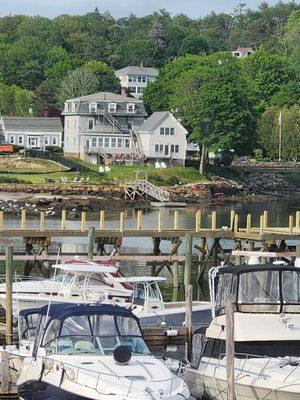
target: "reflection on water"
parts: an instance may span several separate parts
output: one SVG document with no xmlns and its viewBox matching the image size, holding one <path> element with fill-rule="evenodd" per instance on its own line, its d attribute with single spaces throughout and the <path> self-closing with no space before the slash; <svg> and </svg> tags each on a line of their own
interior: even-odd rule
<svg viewBox="0 0 300 400">
<path fill-rule="evenodd" d="M 211 212 L 217 209 L 217 223 L 219 227 L 224 226 L 229 226 L 230 222 L 230 211 L 234 210 L 239 214 L 240 220 L 240 224 L 245 226 L 246 222 L 246 216 L 248 213 L 252 214 L 252 226 L 259 226 L 259 218 L 265 209 L 269 211 L 269 225 L 278 226 L 288 226 L 288 216 L 300 209 L 300 199 L 260 199 L 254 197 L 249 200 L 239 201 L 219 200 L 201 205 L 190 206 L 185 209 L 179 209 L 179 227 L 188 228 L 192 229 L 195 225 L 195 212 L 200 209 L 202 212 L 202 227 L 211 227 Z M 138 253 L 153 252 L 153 244 L 151 238 L 124 238 L 121 250 L 121 253 L 131 252 Z M 63 251 L 70 252 L 86 252 L 87 238 L 53 238 L 52 243 L 52 249 L 57 249 L 58 243 L 62 244 Z M 128 263 L 125 262 L 120 264 L 126 275 L 146 275 L 150 274 L 150 268 L 143 263 Z M 142 228 L 153 229 L 157 228 L 157 209 L 143 209 Z M 182 299 L 182 289 L 177 290 L 172 287 L 169 273 L 165 268 L 161 275 L 166 277 L 167 281 L 163 288 L 164 296 L 169 300 L 175 299 L 177 295 Z M 105 218 L 105 228 L 118 229 L 119 225 L 119 209 L 114 212 L 107 212 Z M 175 209 L 160 209 L 163 213 L 163 229 L 173 228 L 173 218 Z M 125 224 L 125 228 L 136 228 L 136 209 L 126 210 Z M 11 228 L 20 228 L 20 216 L 8 216 L 4 218 L 4 226 Z M 46 218 L 45 225 L 46 229 L 54 229 L 60 226 L 60 218 Z M 39 222 L 38 218 L 27 219 L 27 228 L 39 228 Z M 87 227 L 92 226 L 98 227 L 99 221 L 99 215 L 94 215 L 87 223 Z M 76 229 L 80 228 L 80 221 L 67 221 L 66 229 Z M 169 252 L 171 249 L 171 242 L 162 240 L 160 249 L 164 252 Z M 24 249 L 23 239 L 19 238 L 14 240 L 14 245 L 15 249 Z M 196 289 L 197 272 L 194 268 L 192 279 Z M 179 268 L 179 278 L 181 283 L 183 279 L 183 273 L 182 268 Z M 184 242 L 178 250 L 181 255 L 184 251 Z M 222 245 L 226 247 L 230 245 L 230 241 L 222 241 Z M 22 270 L 22 266 L 16 264 L 17 269 Z M 204 294 L 208 290 L 204 287 Z M 198 239 L 194 239 L 196 245 Z M 3 274 L 3 264 L 1 268 Z"/>
</svg>

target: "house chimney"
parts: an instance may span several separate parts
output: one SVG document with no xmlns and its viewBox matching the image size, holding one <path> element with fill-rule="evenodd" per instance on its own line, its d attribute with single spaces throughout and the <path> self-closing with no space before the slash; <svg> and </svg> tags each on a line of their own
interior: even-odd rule
<svg viewBox="0 0 300 400">
<path fill-rule="evenodd" d="M 144 66 L 144 62 L 142 60 L 140 63 L 140 67 L 143 68 Z"/>
<path fill-rule="evenodd" d="M 127 87 L 121 87 L 121 95 L 127 97 L 126 88 Z"/>
</svg>

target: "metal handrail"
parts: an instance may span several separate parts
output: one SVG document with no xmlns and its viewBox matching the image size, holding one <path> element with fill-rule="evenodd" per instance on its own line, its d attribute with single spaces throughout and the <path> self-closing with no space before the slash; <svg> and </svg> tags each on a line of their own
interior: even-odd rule
<svg viewBox="0 0 300 400">
<path fill-rule="evenodd" d="M 96 381 L 95 389 L 98 393 L 103 394 L 99 389 L 99 381 L 101 380 L 101 376 L 108 377 L 112 377 L 122 381 L 126 381 L 128 384 L 122 385 L 121 383 L 117 383 L 123 386 L 128 387 L 127 396 L 130 392 L 135 381 L 126 376 L 118 376 L 120 375 L 110 373 L 93 371 L 83 367 L 79 367 L 71 364 L 70 363 L 57 360 L 47 357 L 46 356 L 43 360 L 44 364 L 46 360 L 50 360 L 54 363 L 58 364 L 60 366 L 61 370 L 65 371 L 65 372 L 68 377 L 68 379 L 72 381 L 68 375 L 68 371 L 64 368 L 69 368 L 76 374 L 74 381 L 78 384 L 82 386 L 87 387 L 86 383 L 84 384 L 80 383 L 78 377 L 79 373 L 83 371 L 88 373 L 97 374 Z M 163 383 L 170 382 L 170 394 L 172 393 L 173 381 L 178 377 L 174 376 L 166 379 L 156 380 L 152 379 L 151 382 L 154 383 Z M 145 392 L 151 394 L 145 389 L 146 390 L 141 390 L 135 389 L 139 392 Z"/>
</svg>

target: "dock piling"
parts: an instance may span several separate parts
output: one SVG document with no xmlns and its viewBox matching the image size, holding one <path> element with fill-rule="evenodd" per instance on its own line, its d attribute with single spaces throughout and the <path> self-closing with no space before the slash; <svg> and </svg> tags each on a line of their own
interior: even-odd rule
<svg viewBox="0 0 300 400">
<path fill-rule="evenodd" d="M 6 344 L 8 345 L 12 344 L 12 293 L 13 287 L 12 289 L 13 281 L 13 246 L 8 244 L 5 248 L 5 262 L 6 284 Z"/>
<path fill-rule="evenodd" d="M 190 283 L 185 289 L 185 327 L 187 331 L 186 353 L 186 358 L 191 361 L 192 338 L 192 314 L 193 294 L 193 287 Z"/>
<path fill-rule="evenodd" d="M 64 209 L 62 210 L 61 223 L 61 228 L 62 230 L 66 229 L 66 215 L 67 217 L 66 210 Z"/>
<path fill-rule="evenodd" d="M 100 231 L 104 230 L 105 216 L 105 211 L 103 210 L 101 210 L 100 213 L 99 225 L 99 229 Z"/>
<path fill-rule="evenodd" d="M 88 259 L 92 260 L 93 259 L 94 251 L 95 233 L 95 227 L 91 227 L 89 228 L 88 237 Z"/>
<path fill-rule="evenodd" d="M 228 292 L 225 296 L 225 303 L 226 325 L 226 366 L 227 388 L 227 400 L 235 400 L 234 381 L 234 317 L 233 300 L 231 295 Z"/>
<path fill-rule="evenodd" d="M 21 212 L 21 229 L 26 229 L 26 209 L 22 209 Z"/>
<path fill-rule="evenodd" d="M 192 249 L 193 241 L 193 236 L 190 232 L 185 235 L 185 260 L 184 279 L 184 284 L 186 288 L 189 285 L 191 281 L 192 263 L 192 255 L 193 247 Z"/>
</svg>

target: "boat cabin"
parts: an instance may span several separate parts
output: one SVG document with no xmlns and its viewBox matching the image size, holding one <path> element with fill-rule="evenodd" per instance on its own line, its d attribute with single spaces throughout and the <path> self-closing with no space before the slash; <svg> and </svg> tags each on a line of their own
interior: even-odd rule
<svg viewBox="0 0 300 400">
<path fill-rule="evenodd" d="M 149 351 L 144 341 L 138 319 L 130 310 L 116 305 L 106 304 L 99 305 L 83 304 L 76 305 L 67 303 L 59 303 L 33 310 L 25 310 L 20 313 L 20 337 L 34 342 L 33 351 L 33 356 L 43 356 L 57 354 L 62 354 L 69 355 L 74 354 L 78 355 L 83 354 L 111 355 L 116 347 L 123 346 L 129 348 L 132 353 L 144 354 L 148 354 Z"/>
<path fill-rule="evenodd" d="M 164 303 L 162 295 L 159 287 L 159 283 L 165 282 L 167 278 L 159 277 L 133 277 L 125 278 L 126 277 L 117 279 L 118 283 L 126 283 L 132 285 L 133 292 L 131 298 L 132 305 L 131 306 L 131 310 L 138 314 L 142 312 L 145 313 L 151 313 L 165 310 L 164 309 Z"/>
<path fill-rule="evenodd" d="M 225 314 L 224 301 L 228 289 L 233 298 L 235 311 L 242 313 L 300 313 L 300 270 L 292 266 L 288 266 L 275 264 L 267 264 L 263 265 L 248 265 L 213 268 L 210 273 L 211 300 L 213 308 L 214 316 Z"/>
</svg>

